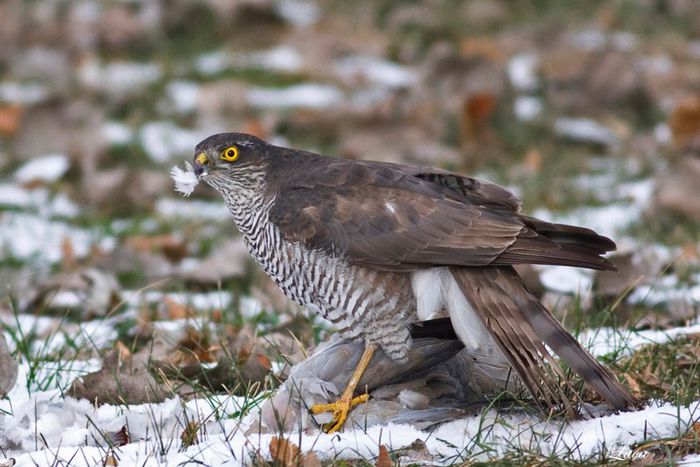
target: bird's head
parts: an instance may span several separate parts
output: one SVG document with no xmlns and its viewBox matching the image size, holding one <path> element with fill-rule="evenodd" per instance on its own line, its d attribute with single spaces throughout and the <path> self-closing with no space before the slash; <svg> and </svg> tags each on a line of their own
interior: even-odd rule
<svg viewBox="0 0 700 467">
<path fill-rule="evenodd" d="M 240 133 L 223 133 L 210 136 L 199 143 L 195 149 L 193 165 L 195 173 L 198 179 L 218 189 L 222 185 L 236 184 L 258 178 L 264 174 L 271 145 L 251 135 Z"/>
</svg>

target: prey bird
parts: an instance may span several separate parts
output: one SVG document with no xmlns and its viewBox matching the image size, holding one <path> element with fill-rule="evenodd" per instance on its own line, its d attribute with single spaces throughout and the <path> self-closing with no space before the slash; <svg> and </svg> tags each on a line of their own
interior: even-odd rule
<svg viewBox="0 0 700 467">
<path fill-rule="evenodd" d="M 513 194 L 498 185 L 438 169 L 380 162 L 344 160 L 272 145 L 242 132 L 211 135 L 196 146 L 193 167 L 197 178 L 219 191 L 253 258 L 290 299 L 331 321 L 346 338 L 362 340 L 366 349 L 339 400 L 311 407 L 313 413 L 332 412 L 335 418 L 323 428 L 330 433 L 341 428 L 352 408 L 368 399 L 366 393 L 355 397 L 355 390 L 377 347 L 396 362 L 406 362 L 410 345 L 410 322 L 431 319 L 446 309 L 454 331 L 466 348 L 512 368 L 543 409 L 575 413 L 577 398 L 562 369 L 549 352 L 550 348 L 615 410 L 629 408 L 637 402 L 612 373 L 591 356 L 528 290 L 512 265 L 523 264 L 559 265 L 609 270 L 615 267 L 601 255 L 616 248 L 614 242 L 586 228 L 546 222 L 520 213 L 520 202 Z"/>
</svg>

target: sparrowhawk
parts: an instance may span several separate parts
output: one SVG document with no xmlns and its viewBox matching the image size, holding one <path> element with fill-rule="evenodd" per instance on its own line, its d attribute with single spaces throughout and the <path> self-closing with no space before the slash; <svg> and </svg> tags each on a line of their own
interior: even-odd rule
<svg viewBox="0 0 700 467">
<path fill-rule="evenodd" d="M 344 336 L 365 341 L 365 353 L 339 401 L 311 408 L 313 412 L 333 411 L 335 420 L 325 427 L 331 432 L 341 428 L 349 410 L 367 397 L 353 397 L 358 381 L 377 347 L 398 362 L 405 361 L 410 343 L 409 323 L 429 319 L 446 309 L 455 332 L 467 348 L 510 366 L 544 409 L 562 408 L 573 414 L 576 401 L 564 373 L 548 351 L 549 347 L 615 409 L 629 408 L 636 401 L 613 374 L 588 353 L 527 289 L 512 265 L 521 264 L 565 265 L 603 270 L 615 269 L 602 255 L 616 247 L 611 240 L 585 228 L 546 222 L 520 213 L 520 202 L 513 194 L 498 185 L 438 169 L 379 162 L 345 160 L 271 145 L 253 136 L 235 132 L 210 136 L 195 147 L 194 174 L 221 194 L 252 256 L 290 299 L 331 321 Z"/>
</svg>

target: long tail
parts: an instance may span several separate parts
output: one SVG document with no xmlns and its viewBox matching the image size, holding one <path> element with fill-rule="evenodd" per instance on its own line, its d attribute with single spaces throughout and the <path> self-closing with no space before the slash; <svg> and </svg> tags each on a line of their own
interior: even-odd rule
<svg viewBox="0 0 700 467">
<path fill-rule="evenodd" d="M 578 342 L 525 287 L 521 279 L 512 267 L 507 266 L 484 268 L 451 267 L 450 270 L 461 290 L 526 386 L 535 397 L 541 399 L 550 409 L 563 404 L 567 411 L 572 411 L 572 398 L 556 380 L 566 381 L 562 370 L 547 350 L 544 344 L 548 346 L 572 369 L 577 373 L 602 397 L 615 409 L 627 409 L 638 402 L 617 380 L 613 374 L 586 351 Z"/>
</svg>

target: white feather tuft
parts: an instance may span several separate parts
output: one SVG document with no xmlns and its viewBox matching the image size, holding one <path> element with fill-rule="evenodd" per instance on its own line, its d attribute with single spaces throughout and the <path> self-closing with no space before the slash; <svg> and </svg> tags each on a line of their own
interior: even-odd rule
<svg viewBox="0 0 700 467">
<path fill-rule="evenodd" d="M 185 162 L 186 170 L 183 170 L 176 166 L 172 168 L 170 174 L 175 183 L 175 190 L 187 197 L 193 192 L 198 182 L 197 176 L 195 174 L 192 166 L 189 162 Z"/>
</svg>

